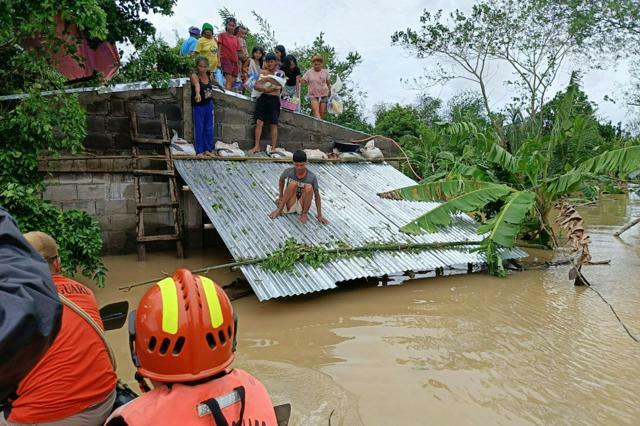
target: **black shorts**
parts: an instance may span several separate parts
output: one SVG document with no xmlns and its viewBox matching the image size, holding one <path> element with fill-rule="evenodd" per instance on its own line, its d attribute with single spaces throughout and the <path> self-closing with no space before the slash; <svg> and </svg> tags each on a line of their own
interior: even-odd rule
<svg viewBox="0 0 640 426">
<path fill-rule="evenodd" d="M 270 95 L 263 94 L 257 99 L 255 113 L 255 119 L 272 124 L 277 125 L 279 120 L 280 110 L 280 99 L 278 96 Z"/>
</svg>

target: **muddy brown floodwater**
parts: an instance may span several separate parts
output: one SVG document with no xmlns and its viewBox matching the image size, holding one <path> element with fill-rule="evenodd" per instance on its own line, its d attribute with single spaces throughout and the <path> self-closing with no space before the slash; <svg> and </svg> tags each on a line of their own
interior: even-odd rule
<svg viewBox="0 0 640 426">
<path fill-rule="evenodd" d="M 245 368 L 265 382 L 276 404 L 290 401 L 293 407 L 292 424 L 304 425 L 545 424 L 640 424 L 640 345 L 628 336 L 609 308 L 591 289 L 574 287 L 567 277 L 568 267 L 511 274 L 507 279 L 497 279 L 484 274 L 464 275 L 409 281 L 402 285 L 362 286 L 296 298 L 259 303 L 253 295 L 233 302 L 239 316 L 238 367 Z M 592 238 L 593 259 L 611 259 L 611 266 L 586 266 L 583 271 L 596 289 L 610 302 L 633 334 L 640 336 L 640 226 L 630 229 L 619 239 L 610 235 L 633 217 L 640 217 L 640 200 L 635 196 L 609 196 L 595 206 L 580 208 Z M 110 271 L 106 289 L 95 291 L 101 304 L 127 298 L 134 307 L 146 287 L 122 293 L 116 287 L 173 271 L 181 263 L 170 253 L 150 253 L 148 263 L 137 263 L 134 255 L 105 257 Z M 129 356 L 125 328 L 107 333 L 117 352 L 120 377 L 131 384 L 134 371 Z M 183 264 L 192 268 L 228 261 L 228 253 L 217 249 L 191 255 Z M 239 275 L 230 271 L 209 274 L 218 282 L 225 285 Z"/>
</svg>

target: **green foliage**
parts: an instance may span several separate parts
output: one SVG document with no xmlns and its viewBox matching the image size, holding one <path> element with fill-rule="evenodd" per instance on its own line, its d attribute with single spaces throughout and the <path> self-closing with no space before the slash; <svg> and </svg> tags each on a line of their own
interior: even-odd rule
<svg viewBox="0 0 640 426">
<path fill-rule="evenodd" d="M 450 224 L 456 212 L 480 212 L 490 217 L 477 231 L 488 234 L 480 249 L 484 252 L 491 272 L 504 275 L 500 254 L 503 249 L 512 247 L 517 237 L 523 234 L 543 242 L 556 242 L 554 236 L 548 233 L 552 226 L 548 221 L 548 214 L 557 200 L 579 192 L 590 198 L 597 196 L 598 190 L 593 179 L 603 175 L 625 176 L 640 169 L 640 145 L 633 143 L 611 150 L 612 142 L 604 140 L 601 136 L 593 113 L 573 82 L 566 92 L 555 100 L 541 134 L 531 134 L 529 128 L 511 135 L 527 135 L 524 140 L 512 140 L 510 146 L 516 148 L 512 153 L 498 144 L 498 137 L 492 129 L 465 122 L 442 124 L 422 132 L 421 138 L 403 139 L 403 143 L 426 147 L 424 156 L 417 150 L 406 149 L 414 161 L 431 160 L 432 174 L 423 183 L 381 195 L 393 198 L 428 201 L 443 201 L 439 206 L 401 228 L 404 232 L 415 233 L 423 231 L 432 232 Z M 594 152 L 602 154 L 588 156 Z M 462 151 L 456 151 L 461 144 Z"/>
<path fill-rule="evenodd" d="M 505 185 L 484 182 L 460 180 L 461 181 L 443 180 L 439 181 L 421 184 L 399 190 L 402 197 L 406 199 L 426 201 L 447 200 L 425 214 L 399 229 L 405 233 L 416 234 L 421 233 L 423 229 L 428 232 L 435 232 L 440 228 L 451 224 L 453 220 L 452 215 L 458 212 L 469 212 L 478 211 L 489 203 L 503 198 L 514 190 Z"/>
<path fill-rule="evenodd" d="M 72 23 L 91 37 L 103 39 L 107 34 L 105 14 L 97 1 L 84 0 L 72 2 L 65 1 L 59 2 L 9 2 L 0 9 L 0 58 L 0 94 L 24 93 L 26 97 L 0 104 L 0 202 L 15 218 L 23 232 L 38 230 L 49 233 L 57 240 L 64 269 L 72 275 L 77 270 L 103 285 L 106 271 L 99 258 L 102 242 L 98 225 L 85 213 L 77 211 L 62 211 L 40 197 L 44 187 L 43 176 L 38 170 L 38 156 L 80 152 L 85 134 L 85 114 L 76 95 L 64 94 L 66 79 L 48 63 L 40 48 L 64 49 L 64 41 L 56 35 L 57 17 L 68 23 Z M 17 43 L 39 34 L 40 46 L 32 49 L 22 49 Z M 41 93 L 47 90 L 54 91 L 48 95 Z M 66 46 L 67 50 L 73 52 L 72 46 Z"/>
<path fill-rule="evenodd" d="M 528 191 L 518 191 L 510 194 L 506 199 L 504 204 L 497 215 L 478 228 L 478 233 L 483 233 L 488 232 L 487 240 L 499 246 L 509 248 L 513 247 L 516 239 L 519 234 L 523 221 L 535 204 L 535 194 Z"/>
<path fill-rule="evenodd" d="M 149 81 L 154 88 L 164 88 L 168 87 L 168 82 L 171 78 L 188 77 L 192 73 L 195 68 L 194 62 L 191 58 L 180 55 L 180 46 L 171 47 L 163 39 L 152 39 L 148 41 L 137 50 L 126 64 L 120 68 L 118 75 L 111 81 L 114 83 L 122 83 L 136 81 Z"/>
<path fill-rule="evenodd" d="M 328 252 L 326 248 L 319 246 L 310 246 L 299 243 L 293 238 L 289 238 L 265 259 L 260 264 L 263 269 L 273 272 L 283 272 L 291 270 L 296 262 L 303 262 L 315 268 L 319 267 L 333 259 L 336 255 Z"/>
<path fill-rule="evenodd" d="M 597 174 L 613 174 L 621 176 L 625 176 L 634 171 L 640 170 L 640 143 L 622 148 L 609 151 L 592 158 L 586 161 L 580 165 L 579 170 L 585 172 Z"/>
<path fill-rule="evenodd" d="M 14 183 L 0 182 L 0 204 L 9 211 L 16 220 L 22 232 L 41 231 L 51 235 L 58 243 L 62 266 L 64 272 L 73 276 L 79 268 L 82 274 L 94 280 L 99 286 L 103 286 L 106 275 L 106 269 L 100 260 L 100 254 L 102 247 L 99 224 L 84 212 L 74 210 L 62 211 L 40 197 L 40 192 L 36 188 Z"/>
<path fill-rule="evenodd" d="M 389 137 L 395 140 L 399 140 L 404 136 L 409 136 L 418 137 L 421 129 L 423 125 L 416 107 L 410 106 L 404 106 L 397 104 L 391 106 L 385 105 L 381 105 L 377 110 L 375 116 L 375 122 L 374 133 Z"/>
<path fill-rule="evenodd" d="M 147 18 L 141 14 L 152 14 L 171 15 L 173 7 L 177 2 L 177 0 L 96 0 L 106 18 L 107 28 L 107 34 L 106 39 L 110 41 L 123 43 L 128 42 L 138 49 L 146 45 L 149 38 L 155 36 L 155 28 Z M 76 7 L 80 10 L 80 6 Z"/>
</svg>

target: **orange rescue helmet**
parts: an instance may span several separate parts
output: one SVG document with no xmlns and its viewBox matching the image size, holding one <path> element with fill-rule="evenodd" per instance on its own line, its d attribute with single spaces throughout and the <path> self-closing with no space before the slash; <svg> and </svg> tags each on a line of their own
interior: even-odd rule
<svg viewBox="0 0 640 426">
<path fill-rule="evenodd" d="M 228 295 L 208 277 L 193 275 L 188 269 L 178 269 L 173 275 L 160 281 L 147 291 L 142 298 L 137 309 L 129 315 L 130 348 L 133 361 L 139 373 L 146 378 L 161 382 L 190 382 L 213 376 L 221 372 L 233 362 L 236 345 L 237 321 Z"/>
</svg>

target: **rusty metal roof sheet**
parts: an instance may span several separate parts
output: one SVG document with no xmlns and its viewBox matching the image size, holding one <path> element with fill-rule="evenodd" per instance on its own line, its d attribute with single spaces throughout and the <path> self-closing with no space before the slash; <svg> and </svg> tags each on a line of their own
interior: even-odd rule
<svg viewBox="0 0 640 426">
<path fill-rule="evenodd" d="M 432 209 L 438 203 L 389 200 L 378 197 L 377 193 L 415 184 L 411 179 L 386 163 L 312 163 L 307 167 L 318 176 L 323 212 L 331 224 L 322 225 L 317 222 L 314 207 L 310 210 L 309 221 L 304 225 L 299 224 L 295 215 L 284 215 L 275 220 L 269 218 L 269 213 L 275 209 L 278 179 L 282 171 L 292 164 L 261 161 L 175 160 L 176 169 L 185 180 L 224 241 L 236 261 L 266 257 L 288 238 L 293 238 L 302 244 L 335 246 L 336 242 L 343 242 L 354 248 L 373 243 L 392 243 L 405 244 L 468 241 L 479 241 L 483 238 L 476 234 L 476 226 L 471 218 L 463 214 L 457 215 L 452 225 L 437 232 L 415 236 L 399 232 L 401 226 Z M 364 257 L 353 257 L 337 259 L 317 268 L 298 263 L 293 271 L 282 273 L 269 272 L 256 264 L 241 266 L 242 271 L 260 300 L 296 295 L 335 288 L 337 282 L 364 277 L 374 277 L 407 271 L 423 271 L 448 266 L 484 262 L 484 256 L 467 248 L 406 251 L 379 251 Z M 523 257 L 527 254 L 520 250 L 511 250 L 509 257 Z"/>
</svg>

